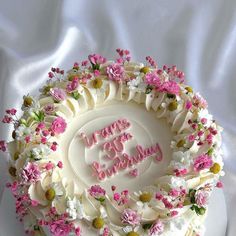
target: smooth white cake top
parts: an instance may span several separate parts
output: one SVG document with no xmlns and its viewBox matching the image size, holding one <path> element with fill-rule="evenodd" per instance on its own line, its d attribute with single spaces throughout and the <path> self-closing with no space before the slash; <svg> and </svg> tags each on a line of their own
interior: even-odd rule
<svg viewBox="0 0 236 236">
<path fill-rule="evenodd" d="M 24 113 L 20 120 L 15 117 L 16 109 L 8 109 L 3 123 L 14 123 L 13 141 L 7 144 L 11 157 L 9 170 L 14 182 L 8 184 L 16 199 L 18 217 L 24 221 L 28 232 L 36 235 L 48 231 L 54 236 L 78 235 L 126 235 L 130 236 L 145 235 L 153 236 L 158 235 L 200 235 L 203 230 L 200 226 L 205 214 L 212 189 L 216 186 L 221 187 L 219 176 L 223 174 L 223 166 L 220 134 L 221 130 L 207 110 L 207 103 L 200 95 L 184 84 L 184 74 L 174 66 L 159 69 L 151 57 L 146 57 L 147 65 L 131 62 L 128 50 L 118 50 L 119 57 L 116 62 L 108 61 L 100 55 L 90 55 L 89 60 L 75 65 L 66 75 L 58 68 L 53 68 L 49 75 L 50 79 L 42 89 L 38 99 L 28 95 L 24 97 L 22 108 Z M 1 148 L 4 152 L 6 148 L 5 141 L 1 141 Z"/>
</svg>

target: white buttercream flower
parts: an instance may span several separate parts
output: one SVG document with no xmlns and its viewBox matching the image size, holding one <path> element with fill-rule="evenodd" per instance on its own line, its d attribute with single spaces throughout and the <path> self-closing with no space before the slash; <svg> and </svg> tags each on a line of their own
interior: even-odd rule
<svg viewBox="0 0 236 236">
<path fill-rule="evenodd" d="M 203 117 L 204 118 L 206 119 L 206 124 L 205 122 L 204 126 L 208 127 L 212 124 L 213 116 L 210 114 L 209 113 L 207 109 L 201 109 L 198 114 L 199 118 L 200 121 Z"/>
<path fill-rule="evenodd" d="M 135 90 L 144 92 L 146 89 L 146 85 L 143 80 L 141 75 L 138 75 L 135 79 L 131 79 L 128 83 L 127 81 L 127 84 L 130 90 Z"/>
<path fill-rule="evenodd" d="M 15 131 L 16 133 L 16 139 L 19 140 L 24 140 L 25 137 L 31 134 L 32 134 L 32 132 L 31 128 L 28 127 L 24 125 L 20 125 L 20 127 L 19 125 Z"/>
<path fill-rule="evenodd" d="M 174 176 L 172 177 L 171 178 L 170 187 L 173 189 L 179 189 L 184 188 L 185 190 L 187 185 L 186 182 L 183 178 L 179 177 L 176 177 Z"/>
<path fill-rule="evenodd" d="M 79 200 L 74 197 L 73 199 L 68 198 L 67 203 L 66 202 L 67 206 L 66 212 L 70 215 L 69 216 L 72 220 L 79 219 L 83 219 L 85 215 L 84 211 L 83 206 L 80 202 Z"/>
<path fill-rule="evenodd" d="M 186 169 L 188 170 L 191 166 L 193 162 L 193 160 L 191 156 L 191 153 L 188 151 L 184 152 L 180 151 L 176 151 L 178 152 L 173 152 L 172 156 L 172 160 L 170 164 L 170 166 L 174 168 L 175 169 Z"/>
<path fill-rule="evenodd" d="M 39 144 L 41 145 L 39 145 L 36 147 L 32 148 L 32 149 L 29 154 L 29 157 L 33 158 L 37 160 L 44 158 L 50 155 L 52 151 L 51 150 L 47 145 Z"/>
</svg>

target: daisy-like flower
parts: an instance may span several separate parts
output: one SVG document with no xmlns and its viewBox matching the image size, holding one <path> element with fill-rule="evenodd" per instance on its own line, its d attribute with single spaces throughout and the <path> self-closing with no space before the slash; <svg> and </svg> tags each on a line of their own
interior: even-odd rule
<svg viewBox="0 0 236 236">
<path fill-rule="evenodd" d="M 28 113 L 31 114 L 38 111 L 40 109 L 40 105 L 39 103 L 34 97 L 27 95 L 28 96 L 23 96 L 23 103 L 21 108 L 22 110 L 23 111 Z"/>
<path fill-rule="evenodd" d="M 57 210 L 61 207 L 63 206 L 63 202 L 65 199 L 64 200 L 65 194 L 65 189 L 62 183 L 60 182 L 54 182 L 47 186 L 45 193 L 45 197 L 50 203 L 51 201 L 51 206 L 56 208 Z"/>
<path fill-rule="evenodd" d="M 93 227 L 99 231 L 99 235 L 105 236 L 109 235 L 108 232 L 109 234 L 109 229 L 110 221 L 109 221 L 107 213 L 105 207 L 101 206 L 100 207 L 100 216 L 97 217 L 93 219 L 92 224 Z"/>
<path fill-rule="evenodd" d="M 148 207 L 152 207 L 156 205 L 156 201 L 154 197 L 155 197 L 154 194 L 154 190 L 151 190 L 147 189 L 149 190 L 137 191 L 139 192 L 134 192 L 132 197 L 133 197 L 136 202 L 137 205 L 139 209 L 139 211 L 142 211 L 142 209 Z"/>
<path fill-rule="evenodd" d="M 126 234 L 124 235 L 128 235 L 130 233 L 131 234 L 133 232 L 138 232 L 138 231 L 140 227 L 138 226 L 133 227 L 130 225 L 128 225 L 124 227 L 123 226 L 122 231 Z"/>
</svg>

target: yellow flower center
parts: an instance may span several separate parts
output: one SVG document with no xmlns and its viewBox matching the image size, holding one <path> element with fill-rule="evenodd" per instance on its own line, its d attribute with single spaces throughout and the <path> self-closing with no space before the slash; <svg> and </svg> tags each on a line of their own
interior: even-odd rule
<svg viewBox="0 0 236 236">
<path fill-rule="evenodd" d="M 30 97 L 25 97 L 24 100 L 24 106 L 27 107 L 31 106 L 33 102 L 33 99 Z"/>
<path fill-rule="evenodd" d="M 220 165 L 218 163 L 214 163 L 212 167 L 210 169 L 211 172 L 215 174 L 219 173 L 221 169 Z"/>
<path fill-rule="evenodd" d="M 55 197 L 56 194 L 54 189 L 52 188 L 48 189 L 45 193 L 45 196 L 48 201 L 52 201 Z"/>
<path fill-rule="evenodd" d="M 20 153 L 21 152 L 16 151 L 18 152 L 15 152 L 13 159 L 16 161 L 19 157 Z"/>
<path fill-rule="evenodd" d="M 142 202 L 150 202 L 150 201 L 152 197 L 151 193 L 144 193 L 139 196 L 139 200 Z"/>
<path fill-rule="evenodd" d="M 16 177 L 16 168 L 14 167 L 10 167 L 9 169 L 9 173 L 12 177 Z"/>
<path fill-rule="evenodd" d="M 138 236 L 140 235 L 136 232 L 132 231 L 128 233 L 127 236 Z"/>
<path fill-rule="evenodd" d="M 179 140 L 176 145 L 178 148 L 183 147 L 185 143 L 185 140 Z"/>
<path fill-rule="evenodd" d="M 177 109 L 178 105 L 177 101 L 176 100 L 171 102 L 170 102 L 168 106 L 168 110 L 171 111 L 173 111 Z"/>
<path fill-rule="evenodd" d="M 149 72 L 150 71 L 149 67 L 142 67 L 140 70 L 140 72 L 145 74 Z"/>
<path fill-rule="evenodd" d="M 99 218 L 95 218 L 92 223 L 93 227 L 97 229 L 101 229 L 104 225 L 104 220 L 102 218 L 98 217 Z"/>
<path fill-rule="evenodd" d="M 191 87 L 186 87 L 184 88 L 188 91 L 186 92 L 192 93 L 193 91 Z"/>
<path fill-rule="evenodd" d="M 98 89 L 102 87 L 103 83 L 102 79 L 101 78 L 97 78 L 93 80 L 92 85 L 94 88 Z"/>
</svg>

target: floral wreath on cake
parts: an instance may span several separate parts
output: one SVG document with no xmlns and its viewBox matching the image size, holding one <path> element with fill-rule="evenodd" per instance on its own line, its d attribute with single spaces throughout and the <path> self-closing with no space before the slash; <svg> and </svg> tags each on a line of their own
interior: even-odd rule
<svg viewBox="0 0 236 236">
<path fill-rule="evenodd" d="M 12 182 L 7 184 L 16 201 L 16 210 L 19 220 L 26 222 L 26 232 L 32 235 L 42 234 L 44 227 L 48 227 L 53 236 L 66 236 L 72 233 L 78 236 L 83 235 L 80 225 L 80 221 L 84 221 L 91 227 L 98 231 L 99 235 L 108 236 L 117 231 L 122 235 L 132 236 L 145 235 L 153 236 L 162 234 L 166 227 L 176 223 L 178 216 L 189 209 L 197 215 L 202 216 L 206 211 L 210 194 L 215 186 L 221 188 L 222 184 L 218 179 L 223 173 L 223 166 L 222 155 L 220 147 L 221 139 L 220 133 L 222 129 L 212 118 L 207 109 L 207 103 L 199 93 L 195 93 L 192 88 L 184 84 L 184 73 L 180 71 L 174 66 L 163 66 L 162 70 L 150 56 L 146 57 L 146 64 L 131 62 L 130 52 L 126 50 L 116 49 L 119 56 L 115 61 L 108 61 L 102 56 L 97 54 L 89 55 L 87 60 L 74 64 L 73 68 L 66 73 L 58 68 L 52 68 L 48 74 L 49 78 L 46 85 L 40 90 L 41 94 L 39 99 L 29 95 L 24 96 L 22 107 L 23 115 L 18 119 L 16 109 L 7 109 L 2 123 L 13 124 L 12 142 L 0 141 L 0 150 L 9 153 L 9 172 L 12 178 Z M 122 87 L 132 92 L 133 96 L 141 95 L 148 99 L 156 100 L 156 105 L 147 108 L 156 111 L 160 117 L 169 114 L 167 122 L 171 124 L 174 136 L 170 145 L 173 152 L 172 159 L 167 169 L 166 175 L 156 180 L 153 186 L 132 194 L 127 188 L 120 192 L 116 192 L 116 186 L 112 186 L 110 195 L 99 185 L 90 186 L 82 195 L 75 194 L 77 187 L 60 179 L 60 172 L 63 168 L 63 161 L 50 157 L 51 153 L 56 153 L 58 148 L 57 137 L 63 134 L 67 127 L 67 121 L 60 106 L 69 101 L 73 113 L 73 104 L 80 101 L 82 94 L 88 87 L 100 93 L 105 93 L 107 84 L 111 82 L 115 83 L 118 88 Z M 119 225 L 114 224 L 109 218 L 109 210 L 113 206 L 119 213 Z M 96 209 L 96 213 L 91 215 L 84 208 L 84 200 Z M 145 211 L 149 212 L 152 217 L 145 220 Z M 176 116 L 184 117 L 176 123 Z M 35 191 L 36 185 L 41 195 Z M 199 229 L 192 229 L 197 234 Z M 47 178 L 47 186 L 43 184 Z M 138 174 L 133 170 L 133 176 Z"/>
</svg>

